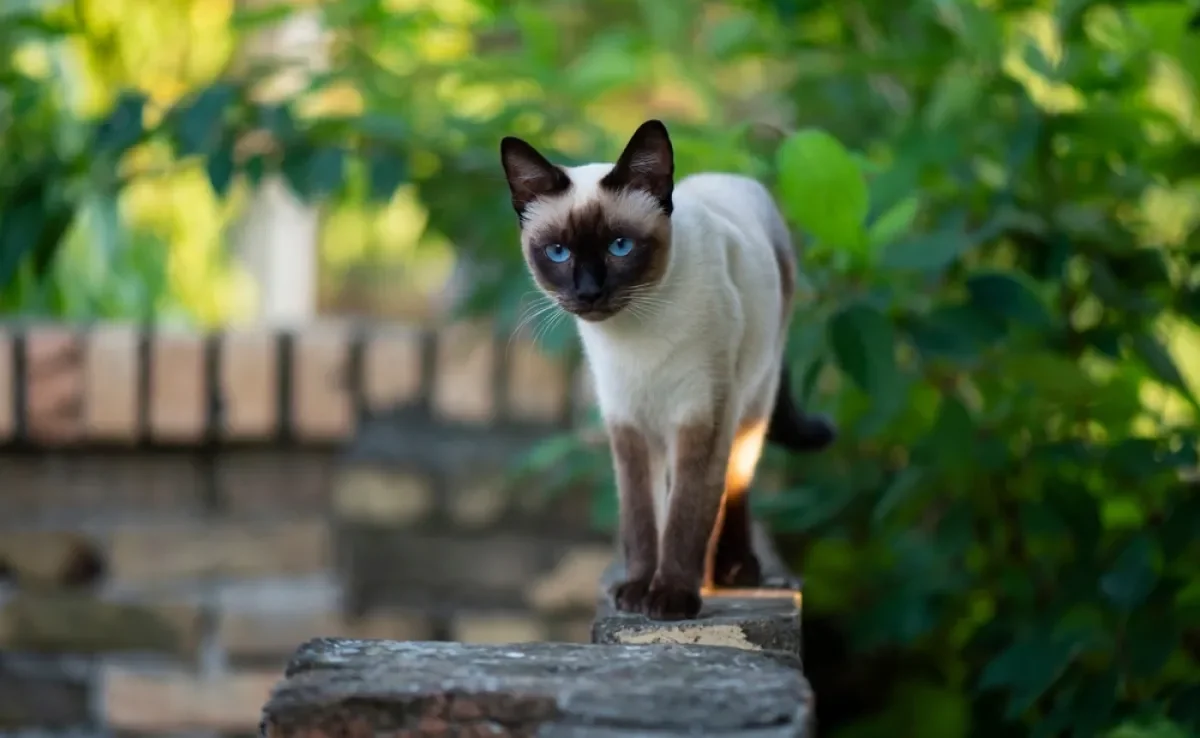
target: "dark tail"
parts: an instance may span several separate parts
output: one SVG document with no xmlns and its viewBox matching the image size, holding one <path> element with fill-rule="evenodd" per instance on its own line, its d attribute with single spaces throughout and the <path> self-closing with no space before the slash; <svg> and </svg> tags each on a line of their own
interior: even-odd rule
<svg viewBox="0 0 1200 738">
<path fill-rule="evenodd" d="M 812 452 L 826 448 L 835 440 L 837 433 L 835 424 L 823 415 L 806 415 L 796 404 L 791 391 L 791 384 L 786 359 L 781 364 L 781 377 L 775 402 L 769 422 L 766 441 L 795 452 Z"/>
</svg>

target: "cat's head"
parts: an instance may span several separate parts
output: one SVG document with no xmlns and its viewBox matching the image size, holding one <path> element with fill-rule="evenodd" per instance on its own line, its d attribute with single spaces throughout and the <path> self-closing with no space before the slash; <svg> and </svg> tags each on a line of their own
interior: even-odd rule
<svg viewBox="0 0 1200 738">
<path fill-rule="evenodd" d="M 653 119 L 639 126 L 615 164 L 594 164 L 571 168 L 557 167 L 524 140 L 508 136 L 501 141 L 501 156 L 515 209 L 520 219 L 523 254 L 537 285 L 562 308 L 587 321 L 601 321 L 615 315 L 662 279 L 669 264 L 674 167 L 672 146 L 664 124 Z"/>
</svg>

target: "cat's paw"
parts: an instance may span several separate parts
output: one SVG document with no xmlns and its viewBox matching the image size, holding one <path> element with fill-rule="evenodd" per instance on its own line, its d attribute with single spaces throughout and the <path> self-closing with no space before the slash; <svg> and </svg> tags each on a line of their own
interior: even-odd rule
<svg viewBox="0 0 1200 738">
<path fill-rule="evenodd" d="M 641 579 L 631 579 L 616 584 L 610 590 L 610 597 L 613 605 L 618 611 L 630 613 L 642 613 L 644 609 L 644 604 L 651 585 L 650 577 Z"/>
<path fill-rule="evenodd" d="M 756 588 L 763 585 L 763 579 L 761 566 L 756 556 L 747 550 L 735 556 L 723 556 L 719 547 L 713 560 L 713 583 L 715 587 L 736 588 Z"/>
<path fill-rule="evenodd" d="M 646 595 L 643 606 L 643 614 L 653 620 L 665 621 L 691 619 L 699 614 L 702 602 L 698 587 L 676 583 L 669 580 L 655 579 Z"/>
</svg>

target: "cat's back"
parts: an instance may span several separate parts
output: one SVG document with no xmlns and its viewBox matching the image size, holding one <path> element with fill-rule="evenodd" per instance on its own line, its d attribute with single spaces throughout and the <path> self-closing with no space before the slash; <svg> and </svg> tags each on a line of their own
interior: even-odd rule
<svg viewBox="0 0 1200 738">
<path fill-rule="evenodd" d="M 688 241 L 721 250 L 721 262 L 740 292 L 766 293 L 760 297 L 767 303 L 760 310 L 779 310 L 774 305 L 782 282 L 789 284 L 793 281 L 796 264 L 790 234 L 771 193 L 762 183 L 750 177 L 726 173 L 700 173 L 683 178 L 677 186 L 678 200 L 685 214 L 681 220 L 681 236 Z M 724 234 L 724 238 L 711 238 L 716 233 Z"/>
<path fill-rule="evenodd" d="M 739 227 L 756 226 L 765 230 L 768 238 L 772 237 L 777 227 L 787 229 L 770 192 L 760 181 L 750 177 L 728 173 L 707 172 L 691 175 L 680 180 L 677 186 L 678 197 L 692 202 L 708 211 L 727 218 Z"/>
</svg>

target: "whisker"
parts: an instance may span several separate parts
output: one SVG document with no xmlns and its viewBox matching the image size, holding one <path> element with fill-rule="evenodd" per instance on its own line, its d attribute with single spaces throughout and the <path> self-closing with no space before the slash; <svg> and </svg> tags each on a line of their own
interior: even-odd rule
<svg viewBox="0 0 1200 738">
<path fill-rule="evenodd" d="M 546 302 L 542 304 L 535 304 L 526 309 L 525 314 L 514 329 L 510 333 L 508 341 L 506 342 L 505 353 L 506 359 L 511 351 L 513 342 L 521 331 L 528 325 L 535 322 L 557 307 L 556 303 L 543 295 L 542 297 Z M 534 342 L 536 345 L 536 338 Z"/>
</svg>

